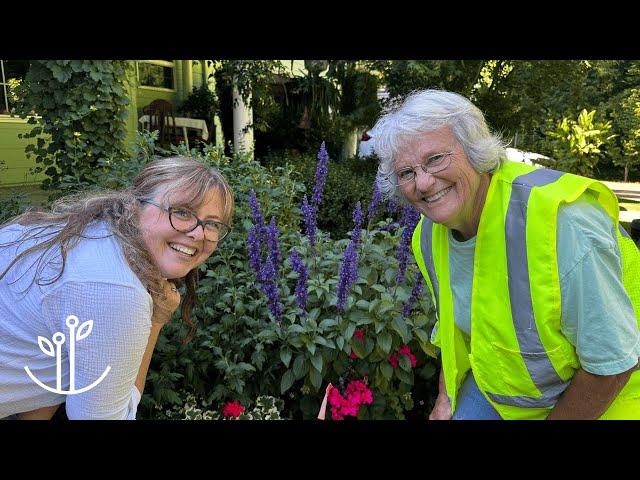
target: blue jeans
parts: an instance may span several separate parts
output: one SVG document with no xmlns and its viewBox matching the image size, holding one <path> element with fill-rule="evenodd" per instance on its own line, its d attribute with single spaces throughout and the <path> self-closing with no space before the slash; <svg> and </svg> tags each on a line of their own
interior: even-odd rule
<svg viewBox="0 0 640 480">
<path fill-rule="evenodd" d="M 457 400 L 456 411 L 453 413 L 452 420 L 501 420 L 500 416 L 493 406 L 489 403 L 480 391 L 475 381 L 473 374 L 469 371 L 459 390 Z"/>
</svg>

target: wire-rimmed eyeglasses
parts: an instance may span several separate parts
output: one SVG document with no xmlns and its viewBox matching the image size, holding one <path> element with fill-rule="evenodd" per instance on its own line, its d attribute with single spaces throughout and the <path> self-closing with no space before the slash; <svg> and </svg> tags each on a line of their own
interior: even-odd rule
<svg viewBox="0 0 640 480">
<path fill-rule="evenodd" d="M 416 168 L 420 167 L 424 173 L 434 174 L 444 170 L 450 165 L 452 156 L 454 151 L 439 153 L 432 156 L 427 159 L 426 162 L 412 166 L 408 166 L 395 171 L 395 185 L 400 186 L 408 183 L 414 180 L 417 175 Z M 389 180 L 393 180 L 390 177 Z"/>
<path fill-rule="evenodd" d="M 147 203 L 155 206 L 169 213 L 169 220 L 172 227 L 175 230 L 182 233 L 188 233 L 194 230 L 202 224 L 205 239 L 211 242 L 221 242 L 229 233 L 232 228 L 221 222 L 214 220 L 201 221 L 194 213 L 187 209 L 182 207 L 165 207 L 153 201 L 147 200 L 139 200 L 143 203 Z"/>
</svg>

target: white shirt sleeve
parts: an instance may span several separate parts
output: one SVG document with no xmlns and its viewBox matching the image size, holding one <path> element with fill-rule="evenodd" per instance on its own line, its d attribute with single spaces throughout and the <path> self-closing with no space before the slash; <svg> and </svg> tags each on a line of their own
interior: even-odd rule
<svg viewBox="0 0 640 480">
<path fill-rule="evenodd" d="M 66 411 L 69 419 L 134 419 L 141 396 L 134 384 L 150 334 L 152 307 L 151 296 L 133 286 L 91 281 L 86 282 L 68 281 L 55 286 L 43 299 L 42 306 L 46 324 L 52 337 L 57 331 L 65 334 L 63 369 L 69 370 L 70 345 L 69 330 L 65 322 L 68 315 L 76 315 L 80 321 L 75 336 L 80 332 L 80 326 L 89 320 L 94 321 L 91 333 L 84 338 L 75 342 L 75 389 L 77 390 L 90 385 L 101 377 L 106 368 L 110 367 L 108 374 L 100 383 L 86 392 L 66 396 Z"/>
</svg>

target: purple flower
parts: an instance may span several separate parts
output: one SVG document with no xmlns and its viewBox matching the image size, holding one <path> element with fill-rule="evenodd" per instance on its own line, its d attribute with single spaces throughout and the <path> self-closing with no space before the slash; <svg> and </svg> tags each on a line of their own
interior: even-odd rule
<svg viewBox="0 0 640 480">
<path fill-rule="evenodd" d="M 376 211 L 382 199 L 382 193 L 378 187 L 377 179 L 374 179 L 371 202 L 369 203 L 368 210 L 368 221 L 371 222 L 376 214 Z"/>
<path fill-rule="evenodd" d="M 412 290 L 411 295 L 407 302 L 404 306 L 402 312 L 402 317 L 407 318 L 411 312 L 413 308 L 414 304 L 418 297 L 421 293 L 423 288 L 423 278 L 421 272 L 418 270 L 416 273 L 415 280 L 416 282 Z"/>
<path fill-rule="evenodd" d="M 352 218 L 354 222 L 354 229 L 352 230 L 350 238 L 355 242 L 356 250 L 360 240 L 360 238 L 364 216 L 361 207 L 360 201 L 358 201 L 352 213 Z"/>
<path fill-rule="evenodd" d="M 312 205 L 308 204 L 306 193 L 303 200 L 301 211 L 305 225 L 305 233 L 309 240 L 311 246 L 315 246 L 317 235 L 317 221 L 316 212 Z"/>
<path fill-rule="evenodd" d="M 353 242 L 350 242 L 344 254 L 342 262 L 339 269 L 339 278 L 337 290 L 337 294 L 338 298 L 336 307 L 339 311 L 343 311 L 346 304 L 348 292 L 357 278 L 358 255 Z"/>
<path fill-rule="evenodd" d="M 296 302 L 297 306 L 303 311 L 303 315 L 307 315 L 305 311 L 308 292 L 307 288 L 308 274 L 308 269 L 300 258 L 296 249 L 293 247 L 289 259 L 292 267 L 295 272 L 298 273 L 298 277 L 295 290 Z"/>
<path fill-rule="evenodd" d="M 351 240 L 345 251 L 339 270 L 339 278 L 337 290 L 338 299 L 336 307 L 339 311 L 343 311 L 346 304 L 347 296 L 350 289 L 357 279 L 358 273 L 358 254 L 357 252 L 360 241 L 360 236 L 362 228 L 363 214 L 360 202 L 357 202 L 353 212 L 354 228 L 351 233 Z"/>
<path fill-rule="evenodd" d="M 254 225 L 249 231 L 247 237 L 247 245 L 249 261 L 251 267 L 254 271 L 258 281 L 261 282 L 261 272 L 262 268 L 261 251 L 261 244 L 258 232 L 258 227 Z"/>
<path fill-rule="evenodd" d="M 266 235 L 266 227 L 264 219 L 261 213 L 260 205 L 256 197 L 255 191 L 251 188 L 250 193 L 248 200 L 252 212 L 253 222 L 258 228 L 259 237 L 261 242 L 265 241 Z"/>
<path fill-rule="evenodd" d="M 412 205 L 408 205 L 402 208 L 402 215 L 400 221 L 400 226 L 405 228 L 404 229 L 397 248 L 395 257 L 398 261 L 398 268 L 396 278 L 396 284 L 400 284 L 404 281 L 410 250 L 410 245 L 414 229 L 420 218 L 419 212 Z"/>
<path fill-rule="evenodd" d="M 268 253 L 272 261 L 276 275 L 278 274 L 281 263 L 281 254 L 279 248 L 279 241 L 278 237 L 280 232 L 275 223 L 275 219 L 276 218 L 272 217 L 269 227 L 267 227 L 266 232 L 266 241 L 267 245 Z"/>
<path fill-rule="evenodd" d="M 312 196 L 311 203 L 317 215 L 320 204 L 322 200 L 323 191 L 328 171 L 328 163 L 329 157 L 325 147 L 325 142 L 323 141 L 317 156 L 318 161 L 317 163 L 315 179 L 316 180 Z"/>
<path fill-rule="evenodd" d="M 268 307 L 271 313 L 277 322 L 280 323 L 281 307 L 279 300 L 279 294 L 277 284 L 277 275 L 272 261 L 270 256 L 268 256 L 266 261 L 263 266 L 261 275 L 262 281 L 262 289 L 268 300 Z"/>
<path fill-rule="evenodd" d="M 391 213 L 395 213 L 399 211 L 400 209 L 399 205 L 396 202 L 393 197 L 389 197 L 388 201 L 387 202 L 387 210 Z"/>
</svg>

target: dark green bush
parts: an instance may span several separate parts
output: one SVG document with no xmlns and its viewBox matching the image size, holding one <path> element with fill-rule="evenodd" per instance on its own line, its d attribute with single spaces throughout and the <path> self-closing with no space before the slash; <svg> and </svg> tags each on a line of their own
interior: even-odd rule
<svg viewBox="0 0 640 480">
<path fill-rule="evenodd" d="M 327 232 L 334 238 L 343 238 L 353 226 L 350 213 L 358 200 L 364 206 L 368 205 L 371 199 L 372 188 L 377 169 L 377 161 L 374 156 L 363 159 L 355 157 L 342 161 L 330 159 L 324 193 L 324 199 L 321 205 L 318 220 L 318 228 Z M 260 163 L 272 170 L 277 167 L 291 166 L 295 173 L 305 186 L 305 191 L 309 198 L 315 183 L 316 161 L 316 153 L 302 154 L 288 151 L 269 154 L 259 159 Z M 302 200 L 301 195 L 297 200 L 298 205 Z"/>
</svg>

